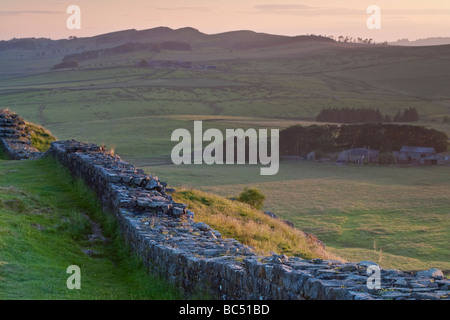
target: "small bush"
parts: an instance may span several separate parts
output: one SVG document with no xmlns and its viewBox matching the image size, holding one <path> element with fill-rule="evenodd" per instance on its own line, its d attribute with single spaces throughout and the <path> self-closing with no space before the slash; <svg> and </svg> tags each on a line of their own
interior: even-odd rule
<svg viewBox="0 0 450 320">
<path fill-rule="evenodd" d="M 238 196 L 238 201 L 249 204 L 250 205 L 257 209 L 261 209 L 263 207 L 264 203 L 265 197 L 258 189 L 254 188 L 247 188 Z"/>
<path fill-rule="evenodd" d="M 61 63 L 55 65 L 52 69 L 52 70 L 61 69 L 71 68 L 73 69 L 78 67 L 79 66 L 79 62 L 76 60 L 68 60 Z"/>
</svg>

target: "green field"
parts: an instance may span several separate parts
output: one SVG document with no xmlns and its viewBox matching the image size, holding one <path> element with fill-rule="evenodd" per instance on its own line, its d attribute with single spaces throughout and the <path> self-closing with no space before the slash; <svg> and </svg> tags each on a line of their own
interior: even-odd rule
<svg viewBox="0 0 450 320">
<path fill-rule="evenodd" d="M 159 278 L 148 274 L 137 256 L 131 254 L 119 232 L 114 218 L 103 213 L 94 195 L 80 181 L 73 181 L 68 172 L 49 158 L 35 161 L 8 161 L 0 160 L 0 299 L 39 299 L 50 300 L 81 299 L 98 300 L 153 299 L 162 300 L 178 299 L 182 297 L 178 290 Z M 69 290 L 66 285 L 69 275 L 65 270 L 71 265 L 80 266 L 81 276 L 81 290 Z M 105 237 L 91 241 L 88 236 L 92 234 Z M 93 223 L 100 228 L 101 235 L 91 227 Z"/>
<path fill-rule="evenodd" d="M 235 166 L 192 166 L 176 167 L 170 164 L 170 152 L 174 144 L 170 139 L 172 131 L 178 128 L 192 129 L 192 120 L 204 120 L 204 128 L 283 128 L 296 124 L 310 124 L 323 107 L 377 108 L 384 114 L 392 115 L 411 106 L 419 111 L 420 124 L 443 131 L 450 135 L 450 124 L 441 120 L 450 114 L 450 60 L 447 46 L 410 48 L 406 47 L 351 46 L 337 45 L 301 45 L 238 51 L 209 48 L 183 52 L 163 51 L 152 56 L 156 60 L 186 60 L 201 64 L 214 64 L 218 69 L 207 71 L 180 69 L 143 69 L 131 67 L 137 60 L 150 57 L 147 51 L 82 62 L 77 70 L 48 71 L 57 59 L 50 57 L 22 61 L 22 67 L 15 56 L 7 55 L 0 58 L 0 64 L 6 72 L 0 77 L 0 106 L 9 108 L 29 121 L 43 125 L 60 140 L 73 139 L 105 145 L 126 160 L 159 175 L 161 179 L 176 187 L 189 186 L 227 196 L 235 196 L 246 186 L 258 186 L 267 197 L 265 209 L 292 221 L 298 228 L 315 234 L 333 251 L 350 260 L 375 260 L 383 266 L 409 270 L 437 267 L 450 271 L 449 230 L 450 192 L 449 167 L 425 168 L 409 167 L 339 166 L 324 163 L 282 162 L 279 174 L 272 177 L 259 176 L 259 167 Z"/>
</svg>

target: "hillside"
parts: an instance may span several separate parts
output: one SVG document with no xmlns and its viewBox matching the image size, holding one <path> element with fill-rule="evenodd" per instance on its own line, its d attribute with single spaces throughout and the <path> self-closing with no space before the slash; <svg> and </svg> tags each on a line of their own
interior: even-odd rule
<svg viewBox="0 0 450 320">
<path fill-rule="evenodd" d="M 450 37 L 429 37 L 431 38 L 420 39 L 416 39 L 418 40 L 411 41 L 407 39 L 401 39 L 390 43 L 391 45 L 408 46 L 431 46 L 446 45 L 450 44 Z"/>
</svg>

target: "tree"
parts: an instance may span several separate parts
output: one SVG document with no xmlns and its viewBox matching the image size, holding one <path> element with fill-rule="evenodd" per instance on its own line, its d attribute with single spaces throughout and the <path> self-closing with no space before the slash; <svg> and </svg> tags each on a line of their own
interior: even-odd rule
<svg viewBox="0 0 450 320">
<path fill-rule="evenodd" d="M 419 116 L 417 110 L 414 108 L 408 108 L 404 110 L 402 118 L 402 121 L 407 122 L 416 122 L 419 120 Z"/>
<path fill-rule="evenodd" d="M 52 69 L 60 69 L 71 68 L 73 69 L 78 67 L 79 66 L 79 62 L 76 60 L 68 60 L 54 66 Z"/>
<path fill-rule="evenodd" d="M 143 59 L 138 63 L 138 65 L 136 66 L 143 68 L 148 66 L 148 64 L 147 60 Z"/>
<path fill-rule="evenodd" d="M 238 201 L 249 204 L 250 205 L 257 209 L 261 209 L 263 207 L 264 203 L 265 197 L 258 189 L 254 188 L 245 188 L 243 192 L 239 195 L 238 200 Z"/>
<path fill-rule="evenodd" d="M 382 152 L 384 153 L 380 153 L 378 159 L 379 159 L 379 163 L 384 165 L 391 164 L 395 163 L 395 159 L 392 153 L 393 152 Z"/>
</svg>

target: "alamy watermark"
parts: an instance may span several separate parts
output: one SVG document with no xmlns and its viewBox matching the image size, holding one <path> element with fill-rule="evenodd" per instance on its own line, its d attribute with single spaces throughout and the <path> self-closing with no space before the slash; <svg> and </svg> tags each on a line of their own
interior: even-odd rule
<svg viewBox="0 0 450 320">
<path fill-rule="evenodd" d="M 369 265 L 367 269 L 367 274 L 368 278 L 366 284 L 367 288 L 373 290 L 373 289 L 377 290 L 381 289 L 381 270 L 379 266 L 375 265 Z"/>
<path fill-rule="evenodd" d="M 248 164 L 261 164 L 268 167 L 260 168 L 260 175 L 276 175 L 279 169 L 279 129 L 271 129 L 269 138 L 267 129 L 248 129 L 245 131 L 242 129 L 226 129 L 225 136 L 220 130 L 212 128 L 203 132 L 203 125 L 202 121 L 194 121 L 194 134 L 193 139 L 189 130 L 181 128 L 174 130 L 170 140 L 180 142 L 172 148 L 171 156 L 172 162 L 177 165 L 185 164 L 187 165 L 204 163 L 209 165 L 216 164 L 246 164 L 248 160 Z M 203 142 L 210 142 L 204 149 Z"/>
<path fill-rule="evenodd" d="M 66 284 L 67 288 L 71 290 L 76 289 L 81 289 L 81 270 L 79 266 L 75 265 L 71 265 L 67 268 L 66 273 L 71 274 L 67 279 Z"/>
<path fill-rule="evenodd" d="M 371 30 L 380 30 L 381 28 L 381 8 L 376 5 L 372 5 L 367 8 L 366 12 L 370 15 L 366 22 L 367 28 Z"/>
<path fill-rule="evenodd" d="M 67 18 L 66 23 L 66 25 L 69 30 L 72 30 L 77 29 L 77 30 L 81 29 L 81 10 L 79 6 L 75 5 L 70 5 L 69 7 L 68 5 L 66 12 L 71 15 Z"/>
</svg>

